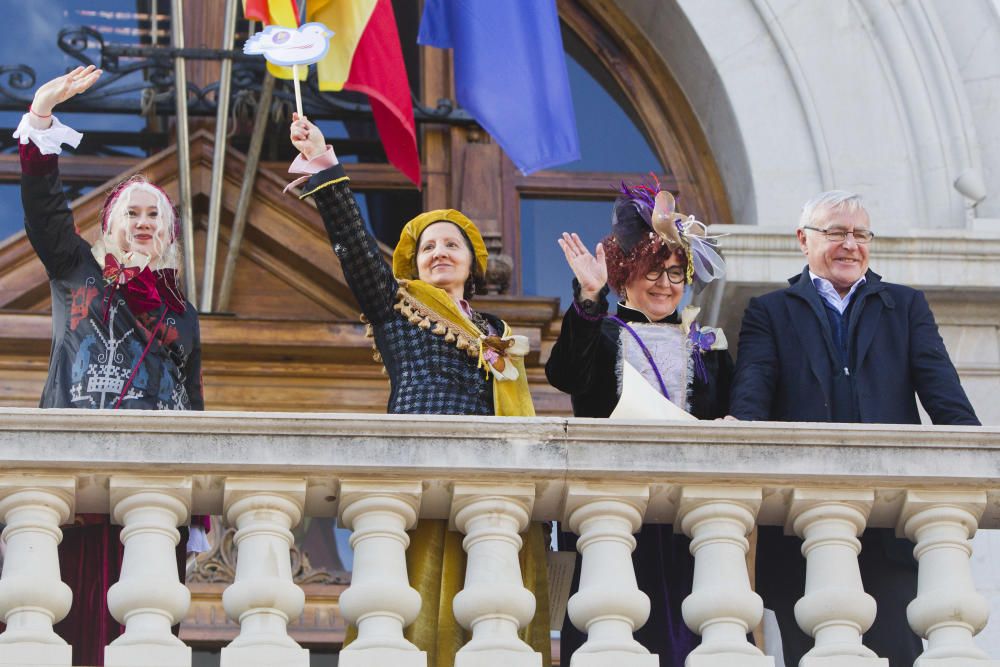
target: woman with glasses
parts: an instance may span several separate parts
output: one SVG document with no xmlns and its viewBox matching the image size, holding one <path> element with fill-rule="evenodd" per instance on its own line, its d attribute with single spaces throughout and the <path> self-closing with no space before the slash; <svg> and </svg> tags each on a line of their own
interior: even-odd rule
<svg viewBox="0 0 1000 667">
<path fill-rule="evenodd" d="M 553 386 L 571 395 L 575 417 L 610 417 L 622 398 L 625 370 L 631 366 L 655 392 L 698 419 L 714 419 L 727 415 L 732 363 L 722 331 L 697 324 L 698 307 L 682 307 L 698 289 L 724 274 L 724 265 L 702 223 L 674 211 L 674 197 L 657 184 L 630 186 L 623 183 L 613 212 L 611 233 L 590 253 L 577 234 L 564 233 L 558 242 L 574 274 L 574 302 L 565 314 L 559 336 L 546 365 L 546 376 Z M 674 534 L 671 525 L 644 525 L 633 558 L 639 586 L 650 598 L 652 606 L 650 618 L 635 636 L 651 652 L 659 654 L 662 667 L 680 667 L 699 640 L 683 623 L 680 604 L 691 591 L 693 560 L 688 551 L 689 539 Z M 564 664 L 585 638 L 567 619 L 563 627 L 561 648 Z M 620 297 L 614 314 L 609 313 L 609 287 Z M 575 537 L 563 532 L 561 549 L 573 549 Z M 579 586 L 578 572 L 572 590 Z"/>
</svg>

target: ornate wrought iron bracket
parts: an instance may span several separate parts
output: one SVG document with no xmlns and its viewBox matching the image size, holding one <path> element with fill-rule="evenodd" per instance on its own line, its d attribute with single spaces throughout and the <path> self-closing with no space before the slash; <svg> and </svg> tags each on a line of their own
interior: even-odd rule
<svg viewBox="0 0 1000 667">
<path fill-rule="evenodd" d="M 256 98 L 260 90 L 265 70 L 263 60 L 256 56 L 248 56 L 237 50 L 114 45 L 105 43 L 102 34 L 88 27 L 69 27 L 60 31 L 57 42 L 59 49 L 81 64 L 98 66 L 106 73 L 90 91 L 67 102 L 60 108 L 72 112 L 142 114 L 151 113 L 170 115 L 175 110 L 173 61 L 178 57 L 194 60 L 219 60 L 230 57 L 233 61 L 233 105 L 236 109 L 249 92 Z M 371 105 L 353 100 L 357 95 L 321 91 L 313 67 L 303 87 L 304 111 L 313 119 L 332 119 L 371 118 Z M 16 111 L 25 110 L 38 83 L 37 74 L 30 66 L 0 66 L 0 110 Z M 422 105 L 411 91 L 415 122 L 467 126 L 475 124 L 475 119 L 449 99 L 439 99 L 435 108 Z M 201 116 L 216 115 L 219 86 L 216 82 L 201 88 L 189 83 L 186 92 L 189 114 Z M 273 93 L 279 104 L 294 104 L 293 93 L 282 86 Z"/>
</svg>

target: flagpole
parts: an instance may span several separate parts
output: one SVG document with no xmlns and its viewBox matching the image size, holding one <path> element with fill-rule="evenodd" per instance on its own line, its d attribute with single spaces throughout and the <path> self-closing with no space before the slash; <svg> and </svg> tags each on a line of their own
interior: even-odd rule
<svg viewBox="0 0 1000 667">
<path fill-rule="evenodd" d="M 292 67 L 294 91 L 296 100 L 296 109 L 299 117 L 303 116 L 302 100 L 298 70 L 298 65 L 293 63 Z"/>
<path fill-rule="evenodd" d="M 184 254 L 183 261 L 183 276 L 188 299 L 194 304 L 198 304 L 195 259 L 194 226 L 192 203 L 191 170 L 189 147 L 189 132 L 185 59 L 179 55 L 174 62 L 176 130 L 177 140 L 179 208 Z M 184 15 L 183 0 L 172 0 L 171 9 L 171 31 L 173 48 L 184 49 Z"/>
<path fill-rule="evenodd" d="M 223 58 L 221 65 L 217 104 L 216 130 L 211 179 L 208 222 L 201 299 L 201 312 L 212 312 L 217 249 L 221 218 L 222 196 L 230 98 L 232 66 L 232 58 Z M 234 42 L 237 11 L 237 0 L 227 0 L 225 8 L 224 39 L 223 49 L 231 50 Z"/>
<path fill-rule="evenodd" d="M 265 69 L 263 80 L 251 138 L 246 157 L 246 175 L 242 184 L 233 220 L 229 245 L 223 269 L 218 297 L 217 310 L 223 312 L 228 309 L 235 277 L 235 271 L 247 219 L 247 215 L 253 191 L 272 100 L 275 83 L 275 78 Z"/>
</svg>

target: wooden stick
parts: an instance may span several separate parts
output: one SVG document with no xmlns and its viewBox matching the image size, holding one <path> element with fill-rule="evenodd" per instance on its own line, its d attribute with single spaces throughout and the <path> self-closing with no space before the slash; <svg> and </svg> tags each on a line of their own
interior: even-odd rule
<svg viewBox="0 0 1000 667">
<path fill-rule="evenodd" d="M 294 63 L 292 67 L 293 71 L 293 80 L 296 103 L 296 109 L 299 117 L 303 117 L 302 99 L 301 94 L 300 83 L 298 73 L 298 65 Z"/>
</svg>

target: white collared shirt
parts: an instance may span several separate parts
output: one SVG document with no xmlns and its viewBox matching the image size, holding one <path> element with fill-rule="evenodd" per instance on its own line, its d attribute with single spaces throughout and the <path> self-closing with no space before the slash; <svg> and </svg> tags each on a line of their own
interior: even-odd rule
<svg viewBox="0 0 1000 667">
<path fill-rule="evenodd" d="M 825 301 L 842 315 L 850 303 L 852 297 L 858 287 L 866 282 L 866 278 L 864 275 L 855 282 L 845 296 L 841 297 L 836 289 L 829 280 L 816 275 L 810 269 L 809 274 L 812 282 L 816 288 L 819 294 Z"/>
</svg>

